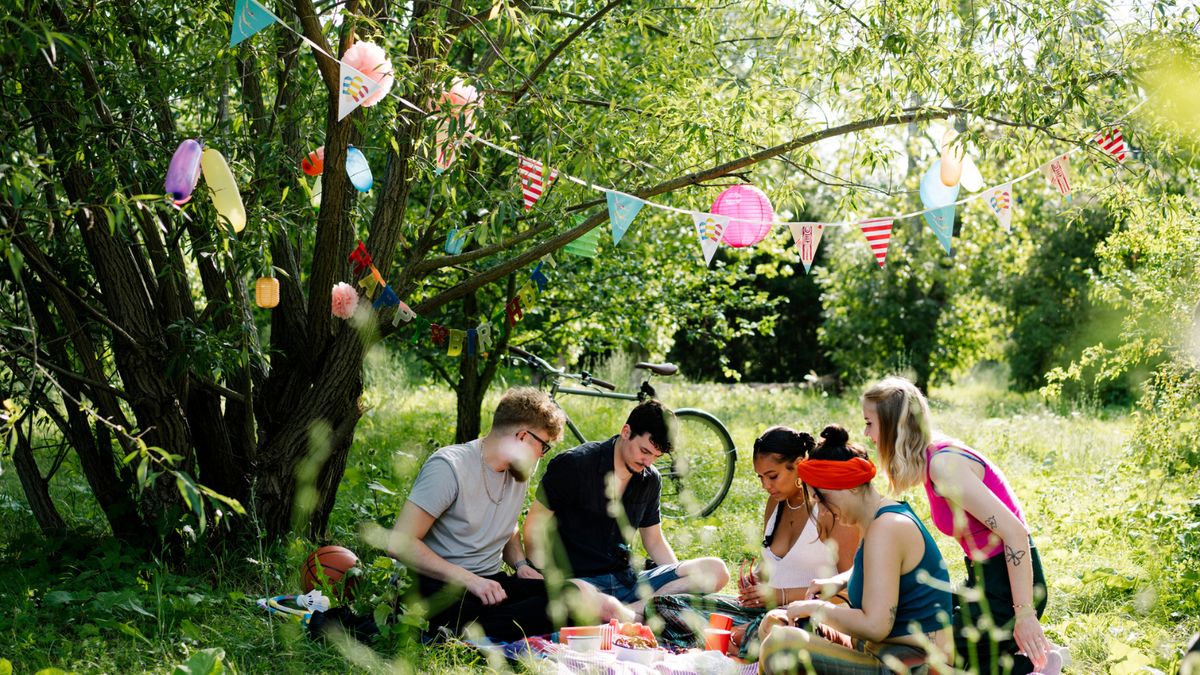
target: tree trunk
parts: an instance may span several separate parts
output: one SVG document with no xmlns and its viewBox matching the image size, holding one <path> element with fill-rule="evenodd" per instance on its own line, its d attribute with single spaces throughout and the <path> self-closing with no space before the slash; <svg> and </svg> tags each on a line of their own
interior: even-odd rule
<svg viewBox="0 0 1200 675">
<path fill-rule="evenodd" d="M 49 493 L 48 480 L 43 478 L 38 467 L 33 454 L 31 437 L 21 431 L 21 426 L 19 422 L 16 426 L 16 445 L 13 456 L 13 462 L 26 497 L 42 532 L 48 537 L 60 534 L 65 530 L 65 524 L 57 510 Z"/>
</svg>

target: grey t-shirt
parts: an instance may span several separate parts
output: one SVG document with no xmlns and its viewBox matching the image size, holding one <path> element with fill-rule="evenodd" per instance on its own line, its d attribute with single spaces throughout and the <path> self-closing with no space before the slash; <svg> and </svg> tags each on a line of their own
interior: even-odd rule
<svg viewBox="0 0 1200 675">
<path fill-rule="evenodd" d="M 436 519 L 423 541 L 430 549 L 449 562 L 481 576 L 496 574 L 500 571 L 503 548 L 516 526 L 528 486 L 528 481 L 519 482 L 506 471 L 499 473 L 483 464 L 481 439 L 476 439 L 466 444 L 446 446 L 436 451 L 426 460 L 407 499 Z"/>
</svg>

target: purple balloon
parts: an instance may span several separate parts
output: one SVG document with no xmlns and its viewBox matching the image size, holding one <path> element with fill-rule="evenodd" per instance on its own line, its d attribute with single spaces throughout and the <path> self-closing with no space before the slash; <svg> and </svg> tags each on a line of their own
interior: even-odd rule
<svg viewBox="0 0 1200 675">
<path fill-rule="evenodd" d="M 179 145 L 172 158 L 168 170 L 165 182 L 165 193 L 173 197 L 175 205 L 181 205 L 190 200 L 200 174 L 200 163 L 202 148 L 199 142 L 193 138 L 184 141 Z"/>
</svg>

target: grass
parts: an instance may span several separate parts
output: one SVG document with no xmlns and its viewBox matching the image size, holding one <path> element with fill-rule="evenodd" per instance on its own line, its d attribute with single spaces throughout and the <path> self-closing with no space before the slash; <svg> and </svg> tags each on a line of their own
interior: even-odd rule
<svg viewBox="0 0 1200 675">
<path fill-rule="evenodd" d="M 32 673 L 47 667 L 76 672 L 169 672 L 191 658 L 194 673 L 218 657 L 241 672 L 350 672 L 392 669 L 445 673 L 472 672 L 496 667 L 462 644 L 423 649 L 391 636 L 373 651 L 342 650 L 307 640 L 296 625 L 268 617 L 253 604 L 256 597 L 294 592 L 295 571 L 313 544 L 299 539 L 267 548 L 248 559 L 197 549 L 182 568 L 138 560 L 104 538 L 80 475 L 70 470 L 60 473 L 52 486 L 77 534 L 67 541 L 49 544 L 38 538 L 13 471 L 0 476 L 0 589 L 0 672 Z M 1173 543 L 1157 536 L 1154 525 L 1167 516 L 1186 514 L 1195 495 L 1181 479 L 1143 470 L 1127 459 L 1135 420 L 1119 411 L 1091 411 L 1060 414 L 983 381 L 934 391 L 933 404 L 940 427 L 998 460 L 1020 495 L 1044 561 L 1051 595 L 1045 624 L 1052 639 L 1071 647 L 1077 673 L 1172 671 L 1185 640 L 1200 627 L 1196 616 L 1184 616 L 1168 601 L 1178 566 L 1172 564 Z M 398 364 L 376 354 L 363 417 L 332 523 L 337 542 L 356 550 L 369 565 L 377 555 L 358 537 L 364 522 L 389 525 L 426 454 L 453 437 L 455 400 L 446 389 L 409 383 Z M 773 423 L 817 431 L 826 423 L 842 423 L 861 442 L 861 416 L 854 398 L 832 398 L 797 389 L 661 382 L 660 396 L 671 405 L 701 407 L 724 419 L 740 449 L 738 472 L 725 504 L 707 520 L 666 523 L 667 535 L 681 557 L 719 554 L 731 563 L 757 551 L 763 504 L 748 452 L 757 433 Z M 590 438 L 617 431 L 629 404 L 580 399 L 563 402 Z M 956 579 L 963 578 L 960 552 L 952 541 L 937 536 Z M 923 493 L 906 496 L 925 517 L 928 509 Z M 489 412 L 498 392 L 483 405 Z"/>
</svg>

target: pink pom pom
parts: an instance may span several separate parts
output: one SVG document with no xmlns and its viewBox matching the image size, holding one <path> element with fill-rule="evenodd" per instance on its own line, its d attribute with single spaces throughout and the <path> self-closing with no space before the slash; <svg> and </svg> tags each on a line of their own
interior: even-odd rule
<svg viewBox="0 0 1200 675">
<path fill-rule="evenodd" d="M 450 89 L 443 92 L 438 106 L 444 109 L 448 106 L 450 116 L 460 120 L 462 128 L 469 131 L 474 127 L 473 118 L 474 110 L 478 107 L 480 97 L 475 87 L 468 85 L 460 78 L 455 78 Z"/>
<path fill-rule="evenodd" d="M 390 90 L 394 81 L 392 64 L 382 48 L 370 42 L 359 41 L 350 47 L 341 58 L 344 63 L 358 70 L 378 84 L 378 88 L 360 104 L 364 107 L 369 107 L 379 102 Z"/>
<path fill-rule="evenodd" d="M 358 302 L 358 294 L 354 287 L 344 282 L 340 282 L 333 287 L 331 294 L 332 310 L 332 314 L 337 317 L 343 319 L 349 319 L 354 315 Z"/>
</svg>

